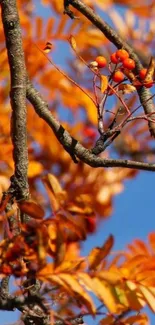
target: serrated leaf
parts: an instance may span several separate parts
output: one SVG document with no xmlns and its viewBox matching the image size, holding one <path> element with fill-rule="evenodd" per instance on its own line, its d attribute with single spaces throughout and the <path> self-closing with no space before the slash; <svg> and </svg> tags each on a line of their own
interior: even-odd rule
<svg viewBox="0 0 155 325">
<path fill-rule="evenodd" d="M 112 235 L 111 234 L 103 245 L 102 247 L 97 247 L 93 249 L 90 253 L 88 257 L 89 267 L 90 270 L 95 269 L 96 269 L 101 262 L 109 253 L 114 243 L 114 239 Z"/>
<path fill-rule="evenodd" d="M 115 298 L 115 297 L 110 286 L 105 282 L 101 281 L 97 278 L 95 278 L 97 277 L 93 278 L 93 284 L 95 289 L 94 292 L 97 296 L 106 306 L 110 313 L 116 313 L 117 311 L 117 304 Z"/>
<path fill-rule="evenodd" d="M 102 93 L 104 93 L 108 86 L 108 80 L 107 76 L 103 75 L 101 75 L 100 78 L 100 88 Z"/>
<path fill-rule="evenodd" d="M 91 298 L 82 287 L 78 282 L 73 275 L 65 274 L 59 274 L 59 278 L 65 282 L 73 292 L 75 292 L 81 296 L 81 297 L 85 302 L 85 304 L 90 312 L 93 314 L 95 314 L 96 309 L 94 304 Z"/>
<path fill-rule="evenodd" d="M 142 294 L 142 295 L 144 298 L 144 299 L 149 306 L 151 310 L 155 313 L 155 294 L 154 296 L 150 290 L 149 292 L 149 288 L 144 287 L 143 285 L 139 285 L 139 289 Z"/>
</svg>

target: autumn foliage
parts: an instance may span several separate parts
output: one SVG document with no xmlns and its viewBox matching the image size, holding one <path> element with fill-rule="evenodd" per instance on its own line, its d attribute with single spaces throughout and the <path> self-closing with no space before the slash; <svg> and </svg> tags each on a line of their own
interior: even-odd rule
<svg viewBox="0 0 155 325">
<path fill-rule="evenodd" d="M 144 310 L 145 305 L 155 314 L 155 232 L 148 234 L 147 244 L 136 238 L 124 251 L 115 252 L 113 248 L 115 239 L 112 234 L 105 238 L 101 247 L 94 247 L 87 256 L 83 256 L 82 245 L 89 235 L 97 233 L 102 220 L 112 216 L 114 196 L 123 191 L 124 181 L 135 177 L 140 169 L 155 170 L 152 142 L 155 136 L 155 121 L 154 100 L 155 92 L 154 27 L 153 14 L 155 7 L 154 1 L 137 0 L 136 4 L 129 0 L 97 1 L 88 0 L 82 1 L 87 7 L 93 9 L 93 13 L 105 16 L 117 36 L 107 36 L 74 4 L 81 1 L 33 0 L 18 0 L 17 5 L 20 19 L 27 76 L 36 88 L 37 92 L 27 80 L 25 84 L 25 94 L 27 114 L 26 134 L 28 155 L 28 169 L 27 173 L 28 185 L 22 190 L 18 187 L 22 177 L 17 169 L 18 157 L 16 150 L 17 140 L 15 115 L 11 115 L 16 103 L 12 99 L 15 87 L 10 86 L 10 74 L 11 66 L 8 60 L 9 44 L 6 40 L 5 18 L 0 26 L 0 109 L 1 113 L 0 126 L 0 195 L 1 199 L 0 210 L 0 275 L 1 279 L 0 298 L 0 310 L 20 310 L 23 315 L 21 321 L 25 324 L 63 325 L 83 323 L 90 314 L 101 325 L 149 325 L 149 319 Z M 11 297 L 4 283 L 8 281 L 11 275 L 14 279 L 14 291 Z M 5 0 L 1 1 L 2 19 L 5 12 Z M 38 91 L 43 97 L 37 102 Z M 117 9 L 122 6 L 122 15 Z M 131 45 L 130 49 L 123 38 Z"/>
</svg>

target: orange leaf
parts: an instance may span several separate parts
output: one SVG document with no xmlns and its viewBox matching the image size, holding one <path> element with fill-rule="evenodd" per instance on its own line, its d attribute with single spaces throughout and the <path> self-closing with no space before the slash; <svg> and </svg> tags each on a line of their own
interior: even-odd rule
<svg viewBox="0 0 155 325">
<path fill-rule="evenodd" d="M 111 316 L 108 316 L 104 318 L 101 320 L 100 321 L 99 325 L 107 325 L 114 324 L 114 320 L 115 320 L 114 316 L 110 315 Z"/>
<path fill-rule="evenodd" d="M 99 266 L 101 262 L 109 253 L 114 243 L 114 239 L 112 235 L 111 234 L 103 245 L 102 247 L 98 247 L 93 249 L 92 250 L 89 255 L 88 258 L 89 264 L 89 268 L 90 270 L 95 269 Z"/>
<path fill-rule="evenodd" d="M 144 314 L 138 314 L 140 315 L 135 315 L 127 317 L 124 321 L 125 324 L 129 324 L 132 325 L 136 323 L 138 323 L 140 325 L 145 325 L 149 324 L 148 319 L 148 317 Z"/>
<path fill-rule="evenodd" d="M 137 286 L 131 281 L 126 281 L 125 285 L 124 283 L 124 288 L 126 295 L 127 299 L 129 303 L 130 308 L 137 311 L 141 310 L 141 308 L 142 308 L 144 304 L 143 304 L 141 299 L 140 299 L 136 290 L 137 290 Z"/>
<path fill-rule="evenodd" d="M 153 294 L 150 290 L 149 292 L 149 288 L 144 287 L 146 286 L 140 285 L 139 284 L 139 289 L 142 294 L 142 295 L 144 298 L 144 299 L 154 313 L 155 313 L 155 294 Z"/>
<path fill-rule="evenodd" d="M 26 200 L 28 201 L 24 201 L 18 202 L 18 205 L 19 207 L 22 212 L 27 214 L 33 218 L 38 219 L 42 219 L 44 216 L 44 211 L 42 207 L 37 203 L 36 202 L 31 200 Z"/>
<path fill-rule="evenodd" d="M 108 80 L 107 76 L 103 75 L 101 75 L 100 78 L 100 84 L 101 92 L 104 93 L 108 86 Z"/>
<path fill-rule="evenodd" d="M 151 232 L 153 233 L 150 233 L 148 237 L 150 245 L 152 249 L 153 253 L 155 253 L 155 232 Z"/>
<path fill-rule="evenodd" d="M 42 164 L 36 161 L 30 161 L 28 169 L 28 177 L 31 178 L 38 176 L 42 173 L 43 169 L 43 168 Z"/>
</svg>

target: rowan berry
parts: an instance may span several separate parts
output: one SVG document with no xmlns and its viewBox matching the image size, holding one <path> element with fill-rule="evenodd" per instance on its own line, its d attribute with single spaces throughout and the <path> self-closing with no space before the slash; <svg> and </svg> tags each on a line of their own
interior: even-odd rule
<svg viewBox="0 0 155 325">
<path fill-rule="evenodd" d="M 97 56 L 95 60 L 98 64 L 98 68 L 104 68 L 106 66 L 107 62 L 106 58 L 103 56 L 98 56 L 98 58 Z"/>
<path fill-rule="evenodd" d="M 114 73 L 112 77 L 112 80 L 116 82 L 122 82 L 124 79 L 124 74 L 119 70 L 115 72 Z"/>
<path fill-rule="evenodd" d="M 115 53 L 111 54 L 110 58 L 112 63 L 117 64 L 118 62 L 118 58 L 116 56 L 116 52 L 113 52 Z"/>
<path fill-rule="evenodd" d="M 139 73 L 140 80 L 141 78 L 142 80 L 145 79 L 147 73 L 147 69 L 145 68 L 143 68 Z"/>
<path fill-rule="evenodd" d="M 123 67 L 128 69 L 129 70 L 133 70 L 135 67 L 135 61 L 133 59 L 127 58 L 121 63 L 123 63 Z"/>
<path fill-rule="evenodd" d="M 122 49 L 119 49 L 118 51 L 117 49 L 116 56 L 120 61 L 124 61 L 125 59 L 129 58 L 129 54 L 126 50 Z"/>
</svg>

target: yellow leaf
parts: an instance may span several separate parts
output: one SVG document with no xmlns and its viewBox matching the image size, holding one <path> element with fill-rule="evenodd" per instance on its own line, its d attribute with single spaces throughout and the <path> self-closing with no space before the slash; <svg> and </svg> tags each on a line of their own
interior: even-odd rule
<svg viewBox="0 0 155 325">
<path fill-rule="evenodd" d="M 45 176 L 44 175 L 43 179 L 42 179 L 48 194 L 51 202 L 52 208 L 54 212 L 58 211 L 61 205 L 63 205 L 63 204 L 66 199 L 66 195 L 67 195 L 65 191 L 63 191 L 59 182 L 55 176 L 51 174 L 49 174 Z"/>
<path fill-rule="evenodd" d="M 36 161 L 31 161 L 29 162 L 28 171 L 28 177 L 31 178 L 38 176 L 42 173 L 43 169 L 43 168 L 42 164 Z"/>
<path fill-rule="evenodd" d="M 107 76 L 103 75 L 101 75 L 100 78 L 100 84 L 101 92 L 104 93 L 108 86 L 108 80 Z"/>
<path fill-rule="evenodd" d="M 144 299 L 154 313 L 155 313 L 155 295 L 153 295 L 153 294 L 150 290 L 149 292 L 149 288 L 144 287 L 143 285 L 139 285 L 139 289 L 142 294 L 144 298 Z"/>
<path fill-rule="evenodd" d="M 109 271 L 102 271 L 95 274 L 96 278 L 97 276 L 98 278 L 106 281 L 110 284 L 115 285 L 121 282 L 121 281 L 123 277 L 118 273 L 114 272 L 112 272 L 108 270 Z"/>
<path fill-rule="evenodd" d="M 130 308 L 137 311 L 141 310 L 144 304 L 143 303 L 139 296 L 137 290 L 136 292 L 137 288 L 136 284 L 131 281 L 126 281 L 125 285 L 124 283 L 124 288 L 126 295 Z"/>
<path fill-rule="evenodd" d="M 85 304 L 90 312 L 93 314 L 95 314 L 96 309 L 94 304 L 91 298 L 82 287 L 78 282 L 73 275 L 65 274 L 59 274 L 59 278 L 65 282 L 73 292 L 75 292 L 80 295 L 83 300 L 84 300 Z"/>
<path fill-rule="evenodd" d="M 47 182 L 51 189 L 54 194 L 60 193 L 62 190 L 61 186 L 59 182 L 56 177 L 52 174 L 50 174 L 46 175 L 43 179 L 46 183 Z"/>
<path fill-rule="evenodd" d="M 19 202 L 18 201 L 18 205 L 20 209 L 23 213 L 25 213 L 33 218 L 38 219 L 42 219 L 44 216 L 44 211 L 43 209 L 39 204 L 32 200 L 27 200 Z"/>
<path fill-rule="evenodd" d="M 71 46 L 73 50 L 76 50 L 76 40 L 75 39 L 72 35 L 69 37 L 69 41 Z"/>
<path fill-rule="evenodd" d="M 110 313 L 116 313 L 117 311 L 117 307 L 118 307 L 113 293 L 111 287 L 102 281 L 101 282 L 97 277 L 93 278 L 94 292 L 97 296 L 106 306 Z"/>
<path fill-rule="evenodd" d="M 120 303 L 121 304 L 126 307 L 129 307 L 129 304 L 127 299 L 125 290 L 121 289 L 123 288 L 117 287 L 113 287 L 113 289 L 117 298 Z"/>
<path fill-rule="evenodd" d="M 95 291 L 95 288 L 93 280 L 89 275 L 89 274 L 83 272 L 79 272 L 78 275 L 78 279 L 80 279 L 80 284 L 84 285 L 85 287 L 88 291 L 93 291 L 91 292 Z"/>
</svg>

